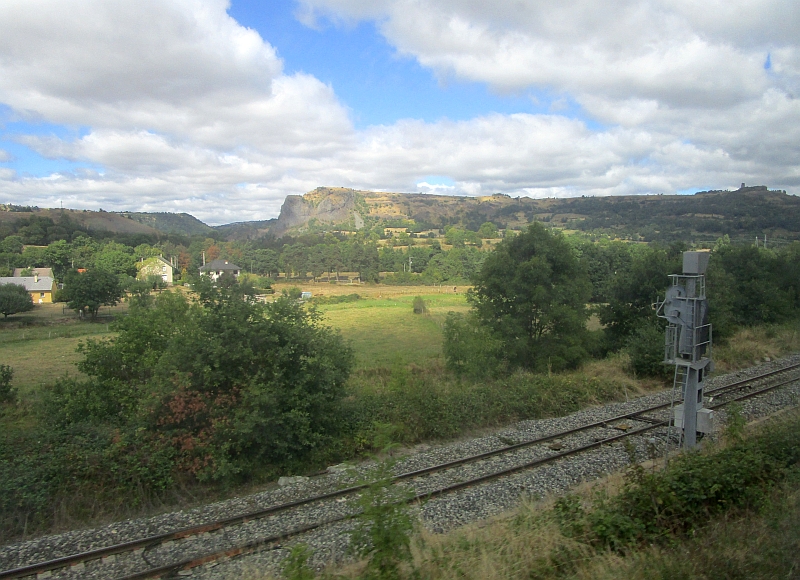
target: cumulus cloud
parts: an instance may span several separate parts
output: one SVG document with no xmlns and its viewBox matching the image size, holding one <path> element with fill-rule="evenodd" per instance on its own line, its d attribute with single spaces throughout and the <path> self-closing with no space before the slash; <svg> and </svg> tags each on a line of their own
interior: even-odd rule
<svg viewBox="0 0 800 580">
<path fill-rule="evenodd" d="M 384 35 L 401 52 L 412 56 L 441 75 L 488 83 L 500 90 L 520 90 L 534 85 L 577 93 L 590 92 L 625 98 L 656 98 L 667 104 L 721 106 L 760 94 L 770 82 L 762 67 L 768 51 L 781 52 L 780 63 L 793 73 L 797 59 L 796 32 L 800 19 L 800 5 L 790 0 L 735 0 L 709 3 L 629 0 L 603 4 L 589 0 L 566 0 L 562 2 L 543 2 L 536 0 L 499 0 L 489 3 L 476 0 L 443 0 L 436 3 L 410 0 L 303 0 L 305 10 L 359 19 L 372 18 L 379 22 Z"/>
<path fill-rule="evenodd" d="M 410 119 L 357 131 L 332 88 L 309 74 L 284 74 L 281 58 L 267 40 L 229 17 L 224 0 L 9 0 L 0 4 L 0 100 L 17 118 L 83 128 L 74 138 L 25 134 L 7 136 L 45 157 L 71 160 L 87 167 L 36 179 L 0 169 L 0 195 L 10 201 L 89 208 L 187 211 L 211 223 L 275 217 L 286 194 L 302 193 L 320 185 L 477 195 L 497 192 L 538 197 L 668 192 L 696 187 L 735 185 L 742 180 L 789 188 L 800 183 L 800 99 L 796 99 L 800 59 L 795 38 L 800 10 L 796 2 L 773 0 L 732 0 L 702 9 L 689 0 L 644 2 L 629 0 L 602 5 L 586 0 L 560 2 L 449 0 L 434 3 L 408 0 L 302 0 L 297 13 L 309 25 L 373 19 L 391 44 L 440 76 L 488 84 L 496 91 L 542 91 L 579 104 L 584 117 L 603 127 L 552 108 L 550 114 L 488 114 L 464 121 L 424 122 Z M 426 182 L 433 175 L 449 176 L 452 186 Z M 10 159 L 0 150 L 0 162 Z"/>
</svg>

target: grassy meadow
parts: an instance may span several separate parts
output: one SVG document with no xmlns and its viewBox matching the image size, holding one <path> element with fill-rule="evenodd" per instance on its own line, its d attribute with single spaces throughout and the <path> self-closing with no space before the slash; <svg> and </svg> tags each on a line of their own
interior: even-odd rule
<svg viewBox="0 0 800 580">
<path fill-rule="evenodd" d="M 428 315 L 415 314 L 412 307 L 413 295 L 398 295 L 369 298 L 355 302 L 320 306 L 320 311 L 324 314 L 326 323 L 340 330 L 344 338 L 351 342 L 356 352 L 356 369 L 364 369 L 412 363 L 423 365 L 442 356 L 442 325 L 448 311 L 465 311 L 469 308 L 463 294 L 432 294 L 420 293 L 429 310 Z"/>
<path fill-rule="evenodd" d="M 434 375 L 442 376 L 442 326 L 448 311 L 465 312 L 470 309 L 465 297 L 468 287 L 445 287 L 365 285 L 340 285 L 308 282 L 300 284 L 279 283 L 274 286 L 276 294 L 293 286 L 311 292 L 316 299 L 356 294 L 360 296 L 358 301 L 317 305 L 325 324 L 338 329 L 355 350 L 356 360 L 353 387 L 362 393 L 366 384 L 372 382 L 378 387 L 400 367 L 429 368 Z M 77 346 L 87 338 L 110 336 L 109 322 L 127 310 L 126 304 L 101 308 L 98 320 L 94 322 L 79 320 L 62 304 L 37 305 L 32 312 L 0 318 L 0 363 L 10 365 L 14 370 L 14 385 L 23 396 L 40 386 L 63 376 L 81 376 L 75 364 L 81 359 Z M 747 328 L 739 331 L 724 344 L 714 349 L 718 372 L 727 372 L 800 350 L 800 330 L 794 325 Z M 625 359 L 623 355 L 604 361 L 588 361 L 577 374 L 624 382 L 624 390 L 630 394 L 659 388 L 659 381 L 625 378 Z M 413 314 L 412 302 L 417 295 L 424 299 L 428 309 L 427 315 Z M 592 331 L 601 327 L 594 314 L 587 323 Z"/>
<path fill-rule="evenodd" d="M 112 317 L 125 312 L 126 306 L 121 304 L 114 308 L 102 307 L 97 322 L 79 321 L 73 313 L 61 304 L 36 305 L 33 311 L 0 319 L 0 364 L 10 365 L 14 370 L 13 385 L 23 397 L 42 385 L 64 376 L 81 376 L 75 364 L 83 357 L 77 351 L 78 344 L 89 337 L 96 338 L 112 335 L 108 327 Z"/>
<path fill-rule="evenodd" d="M 327 297 L 357 293 L 363 298 L 355 302 L 320 305 L 325 324 L 339 329 L 346 340 L 350 341 L 356 352 L 356 370 L 392 367 L 401 364 L 424 365 L 441 358 L 442 324 L 448 311 L 468 311 L 464 287 L 454 294 L 452 286 L 444 289 L 426 287 L 354 286 L 323 284 L 303 284 L 301 289 L 311 291 L 315 297 Z M 126 307 L 102 308 L 97 322 L 80 321 L 60 304 L 36 306 L 32 312 L 10 316 L 7 320 L 0 319 L 0 363 L 10 365 L 14 370 L 14 385 L 23 395 L 40 385 L 65 375 L 80 376 L 75 364 L 82 358 L 77 351 L 78 344 L 86 339 L 113 335 L 108 326 L 111 316 L 124 313 Z M 413 314 L 412 300 L 421 294 L 429 309 L 428 315 Z M 276 292 L 293 285 L 277 285 Z"/>
</svg>

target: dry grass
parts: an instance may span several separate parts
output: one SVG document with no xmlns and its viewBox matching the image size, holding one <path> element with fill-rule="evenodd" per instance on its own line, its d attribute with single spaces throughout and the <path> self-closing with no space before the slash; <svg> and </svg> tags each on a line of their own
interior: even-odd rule
<svg viewBox="0 0 800 580">
<path fill-rule="evenodd" d="M 0 345 L 0 362 L 10 365 L 14 370 L 13 385 L 24 396 L 31 393 L 44 384 L 52 383 L 56 379 L 67 375 L 75 377 L 83 376 L 75 366 L 83 357 L 76 351 L 78 344 L 86 338 L 55 338 L 39 340 L 27 340 Z"/>
<path fill-rule="evenodd" d="M 717 367 L 717 372 L 727 372 L 755 365 L 784 356 L 792 352 L 800 351 L 800 325 L 793 323 L 783 326 L 770 326 L 746 328 L 739 330 L 723 345 L 714 348 L 713 354 Z"/>
<path fill-rule="evenodd" d="M 303 291 L 310 291 L 315 297 L 324 296 L 335 296 L 353 294 L 358 294 L 363 297 L 374 299 L 421 295 L 456 295 L 463 298 L 470 286 L 456 286 L 457 291 L 453 292 L 453 286 L 396 286 L 380 284 L 338 284 L 305 282 L 297 280 L 293 282 L 274 282 L 272 286 L 276 294 L 280 294 L 282 290 L 287 290 L 293 287 L 299 288 Z"/>
<path fill-rule="evenodd" d="M 665 388 L 666 384 L 663 380 L 650 377 L 643 378 L 632 376 L 627 369 L 629 365 L 629 356 L 625 353 L 617 353 L 601 360 L 590 360 L 584 363 L 579 370 L 563 374 L 571 374 L 587 376 L 591 378 L 595 378 L 605 382 L 621 384 L 628 399 Z"/>
<path fill-rule="evenodd" d="M 517 580 L 530 579 L 617 580 L 621 578 L 635 580 L 708 580 L 797 578 L 800 567 L 800 475 L 796 473 L 784 485 L 776 490 L 763 513 L 732 511 L 711 521 L 694 536 L 678 540 L 670 546 L 642 546 L 623 554 L 598 551 L 563 534 L 552 511 L 555 498 L 523 501 L 520 507 L 508 513 L 443 534 L 432 534 L 422 529 L 413 540 L 413 563 L 403 577 L 436 580 Z M 624 476 L 618 472 L 593 483 L 584 483 L 573 490 L 588 506 L 599 491 L 613 497 L 622 487 Z M 360 577 L 363 563 L 357 562 L 330 568 L 324 578 L 355 579 Z"/>
</svg>

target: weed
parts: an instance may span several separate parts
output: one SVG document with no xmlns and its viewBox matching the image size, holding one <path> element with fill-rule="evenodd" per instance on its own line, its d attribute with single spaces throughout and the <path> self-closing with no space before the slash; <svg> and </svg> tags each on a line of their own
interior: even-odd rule
<svg viewBox="0 0 800 580">
<path fill-rule="evenodd" d="M 0 364 L 0 404 L 14 402 L 16 398 L 16 390 L 11 386 L 11 382 L 14 373 L 12 368 L 9 366 L 4 364 Z"/>
<path fill-rule="evenodd" d="M 283 566 L 283 573 L 287 580 L 314 580 L 315 576 L 314 572 L 308 565 L 308 561 L 311 555 L 311 549 L 305 544 L 298 544 L 293 547 Z"/>
<path fill-rule="evenodd" d="M 364 579 L 394 580 L 400 577 L 401 563 L 411 560 L 411 552 L 410 548 L 413 525 L 406 503 L 411 494 L 392 483 L 394 459 L 386 459 L 378 462 L 377 466 L 366 481 L 368 486 L 361 495 L 358 502 L 362 510 L 357 527 L 353 531 L 351 537 L 351 545 L 356 553 L 368 559 Z M 392 425 L 383 425 L 376 436 L 376 443 L 389 440 L 392 432 Z M 390 455 L 395 444 L 389 443 L 383 448 L 383 453 Z"/>
<path fill-rule="evenodd" d="M 743 407 L 740 403 L 734 402 L 727 406 L 726 411 L 727 419 L 725 427 L 724 438 L 728 442 L 734 444 L 741 443 L 744 438 L 744 433 L 746 425 L 746 420 L 742 412 Z"/>
</svg>

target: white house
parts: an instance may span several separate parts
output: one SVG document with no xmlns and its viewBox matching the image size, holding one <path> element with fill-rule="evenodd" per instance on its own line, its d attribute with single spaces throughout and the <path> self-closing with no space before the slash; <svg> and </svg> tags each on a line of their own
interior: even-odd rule
<svg viewBox="0 0 800 580">
<path fill-rule="evenodd" d="M 241 268 L 227 260 L 217 259 L 206 264 L 200 268 L 200 274 L 210 276 L 213 281 L 217 281 L 222 274 L 228 274 L 232 275 L 236 278 L 238 278 L 241 272 Z"/>
</svg>

